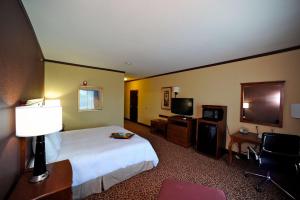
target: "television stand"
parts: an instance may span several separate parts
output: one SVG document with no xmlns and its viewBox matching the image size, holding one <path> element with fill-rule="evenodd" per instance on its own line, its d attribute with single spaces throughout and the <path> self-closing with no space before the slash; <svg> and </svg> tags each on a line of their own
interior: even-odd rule
<svg viewBox="0 0 300 200">
<path fill-rule="evenodd" d="M 180 145 L 184 147 L 190 147 L 191 145 L 195 145 L 195 139 L 196 123 L 197 119 L 195 118 L 183 116 L 173 116 L 168 118 L 167 136 L 167 140 L 176 144 Z"/>
<path fill-rule="evenodd" d="M 182 115 L 174 115 L 176 116 L 171 116 L 175 118 L 175 117 L 178 118 L 185 120 L 189 119 L 193 119 L 193 117 Z"/>
</svg>

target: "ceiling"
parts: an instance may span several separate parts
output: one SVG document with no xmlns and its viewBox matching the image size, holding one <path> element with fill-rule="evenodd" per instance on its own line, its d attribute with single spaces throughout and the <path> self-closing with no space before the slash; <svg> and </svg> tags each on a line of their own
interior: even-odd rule
<svg viewBox="0 0 300 200">
<path fill-rule="evenodd" d="M 250 0 L 246 1 L 236 0 L 221 1 L 217 0 L 151 0 L 128 0 L 124 1 L 116 0 L 50 0 L 46 1 L 30 0 L 22 0 L 46 59 L 68 62 L 124 71 L 130 77 L 144 77 L 230 60 L 300 45 L 300 0 Z"/>
</svg>

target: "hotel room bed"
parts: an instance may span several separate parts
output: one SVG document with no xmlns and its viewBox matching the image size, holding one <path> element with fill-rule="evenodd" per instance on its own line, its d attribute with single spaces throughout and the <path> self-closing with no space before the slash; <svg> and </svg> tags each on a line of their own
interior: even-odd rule
<svg viewBox="0 0 300 200">
<path fill-rule="evenodd" d="M 119 126 L 108 126 L 104 127 L 68 131 L 48 135 L 45 137 L 46 153 L 46 159 L 48 163 L 69 159 L 71 163 L 73 172 L 73 199 L 79 199 L 85 197 L 91 194 L 101 192 L 120 182 L 125 180 L 137 174 L 157 166 L 159 161 L 157 156 L 149 141 L 136 134 L 129 139 L 115 139 L 110 137 L 112 132 L 131 132 Z"/>
</svg>

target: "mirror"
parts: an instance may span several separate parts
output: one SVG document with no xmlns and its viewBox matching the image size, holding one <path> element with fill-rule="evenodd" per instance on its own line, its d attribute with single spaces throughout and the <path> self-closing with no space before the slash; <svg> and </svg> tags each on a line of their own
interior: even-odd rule
<svg viewBox="0 0 300 200">
<path fill-rule="evenodd" d="M 78 93 L 78 110 L 81 111 L 94 111 L 101 110 L 102 108 L 103 95 L 102 88 L 86 86 L 83 86 L 79 88 Z"/>
<path fill-rule="evenodd" d="M 278 127 L 282 127 L 283 111 L 283 99 L 284 95 L 283 93 L 284 85 L 285 81 L 276 81 L 272 82 L 268 82 L 248 83 L 241 83 L 241 101 L 240 110 L 241 108 L 240 117 L 240 121 L 243 122 L 258 124 Z"/>
</svg>

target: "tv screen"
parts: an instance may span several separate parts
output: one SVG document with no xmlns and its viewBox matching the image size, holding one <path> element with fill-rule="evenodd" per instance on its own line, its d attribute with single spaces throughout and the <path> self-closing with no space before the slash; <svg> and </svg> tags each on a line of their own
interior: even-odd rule
<svg viewBox="0 0 300 200">
<path fill-rule="evenodd" d="M 172 98 L 171 103 L 171 112 L 175 114 L 184 115 L 193 115 L 193 98 Z"/>
</svg>

